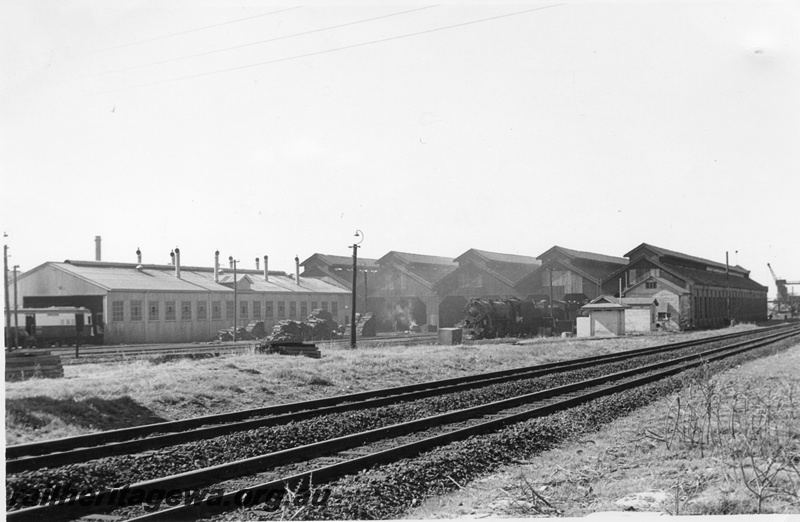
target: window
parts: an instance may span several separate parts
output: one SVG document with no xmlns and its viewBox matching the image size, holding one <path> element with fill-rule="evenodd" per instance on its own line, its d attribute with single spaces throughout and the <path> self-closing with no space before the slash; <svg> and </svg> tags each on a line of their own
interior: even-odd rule
<svg viewBox="0 0 800 522">
<path fill-rule="evenodd" d="M 257 320 L 261 320 L 262 318 L 262 303 L 259 301 L 254 301 L 253 304 L 253 319 Z"/>
<path fill-rule="evenodd" d="M 213 301 L 211 307 L 212 320 L 217 320 L 221 319 L 221 301 Z"/>
<path fill-rule="evenodd" d="M 167 301 L 165 304 L 165 321 L 176 321 L 176 301 Z"/>
<path fill-rule="evenodd" d="M 278 317 L 280 318 L 284 318 L 285 316 L 285 302 L 283 301 L 279 301 L 278 304 Z"/>
<path fill-rule="evenodd" d="M 160 321 L 159 308 L 159 301 L 148 301 L 148 321 Z"/>
<path fill-rule="evenodd" d="M 120 322 L 124 321 L 124 301 L 112 301 L 112 322 Z"/>
<path fill-rule="evenodd" d="M 238 304 L 240 304 L 239 317 L 243 319 L 247 319 L 248 315 L 248 304 L 246 301 L 242 301 Z"/>
<path fill-rule="evenodd" d="M 332 302 L 331 303 L 331 312 L 334 317 L 336 317 L 338 314 L 338 302 L 334 301 Z"/>
<path fill-rule="evenodd" d="M 318 309 L 318 303 L 314 301 L 312 301 L 311 304 L 311 309 L 312 311 Z"/>
<path fill-rule="evenodd" d="M 203 321 L 207 320 L 207 304 L 204 302 L 198 302 L 197 305 L 197 320 L 203 320 Z"/>
<path fill-rule="evenodd" d="M 265 313 L 267 318 L 272 318 L 273 316 L 273 302 L 271 301 L 267 301 L 265 305 Z"/>
<path fill-rule="evenodd" d="M 320 303 L 323 311 L 327 311 L 328 309 L 328 302 L 324 301 Z"/>
<path fill-rule="evenodd" d="M 300 303 L 300 313 L 302 318 L 306 318 L 308 315 L 308 303 L 304 301 Z"/>
<path fill-rule="evenodd" d="M 192 320 L 192 303 L 189 301 L 181 301 L 181 320 Z"/>
<path fill-rule="evenodd" d="M 289 303 L 289 317 L 294 318 L 297 316 L 297 304 L 294 300 Z"/>
<path fill-rule="evenodd" d="M 659 312 L 658 315 L 658 321 L 669 321 L 671 316 L 671 314 L 666 312 Z"/>
<path fill-rule="evenodd" d="M 226 301 L 226 319 L 231 320 L 233 320 L 234 316 L 234 301 L 230 300 L 232 301 Z"/>
<path fill-rule="evenodd" d="M 657 282 L 653 281 L 648 281 L 645 283 L 645 287 L 648 289 L 656 289 L 657 287 Z"/>
<path fill-rule="evenodd" d="M 131 322 L 137 321 L 136 322 L 142 321 L 143 317 L 142 316 L 142 300 L 133 300 L 130 303 Z"/>
</svg>

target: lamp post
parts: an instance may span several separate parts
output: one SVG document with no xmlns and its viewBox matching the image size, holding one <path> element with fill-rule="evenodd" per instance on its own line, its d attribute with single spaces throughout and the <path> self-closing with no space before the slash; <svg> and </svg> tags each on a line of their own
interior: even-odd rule
<svg viewBox="0 0 800 522">
<path fill-rule="evenodd" d="M 357 272 L 357 249 L 364 238 L 364 234 L 360 230 L 356 230 L 355 237 L 361 237 L 360 240 L 352 245 L 353 251 L 353 278 L 351 320 L 350 344 L 352 349 L 356 348 L 356 302 Z"/>
</svg>

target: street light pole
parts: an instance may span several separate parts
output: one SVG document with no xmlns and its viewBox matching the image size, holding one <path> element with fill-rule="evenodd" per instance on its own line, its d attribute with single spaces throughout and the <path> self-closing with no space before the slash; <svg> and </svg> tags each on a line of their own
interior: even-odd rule
<svg viewBox="0 0 800 522">
<path fill-rule="evenodd" d="M 353 251 L 353 268 L 352 299 L 350 340 L 351 348 L 356 348 L 356 310 L 357 292 L 356 294 L 357 286 L 357 249 L 363 240 L 363 232 L 356 230 L 355 238 L 361 236 L 361 240 L 352 245 Z"/>
</svg>

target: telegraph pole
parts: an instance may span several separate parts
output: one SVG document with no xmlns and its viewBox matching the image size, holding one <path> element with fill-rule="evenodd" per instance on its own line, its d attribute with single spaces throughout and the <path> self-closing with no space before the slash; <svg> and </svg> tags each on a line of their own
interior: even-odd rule
<svg viewBox="0 0 800 522">
<path fill-rule="evenodd" d="M 4 243 L 4 290 L 5 308 L 6 322 L 4 332 L 5 347 L 10 348 L 11 343 L 10 340 L 10 328 L 11 324 L 8 282 L 8 245 Z M 7 237 L 6 232 L 3 237 Z"/>
<path fill-rule="evenodd" d="M 17 269 L 20 269 L 19 265 L 13 265 L 14 281 L 14 342 L 14 347 L 15 349 L 19 348 L 18 327 L 18 306 L 17 283 Z"/>
</svg>

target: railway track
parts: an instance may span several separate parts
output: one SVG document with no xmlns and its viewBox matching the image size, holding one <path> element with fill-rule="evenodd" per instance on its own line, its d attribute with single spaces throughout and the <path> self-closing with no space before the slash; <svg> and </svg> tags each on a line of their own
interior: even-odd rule
<svg viewBox="0 0 800 522">
<path fill-rule="evenodd" d="M 257 346 L 261 341 L 240 341 L 236 342 L 198 343 L 110 346 L 81 345 L 79 349 L 79 357 L 75 357 L 75 347 L 56 347 L 46 348 L 51 354 L 60 356 L 63 363 L 76 363 L 90 360 L 121 357 L 138 357 L 164 355 L 195 354 L 206 354 L 210 356 L 228 353 L 244 352 Z M 362 346 L 389 346 L 401 344 L 412 345 L 430 343 L 436 343 L 437 335 L 401 335 L 399 336 L 382 336 L 374 338 L 359 339 L 358 344 Z M 322 347 L 331 346 L 342 347 L 349 346 L 349 339 L 332 340 L 316 342 Z"/>
<path fill-rule="evenodd" d="M 606 395 L 654 381 L 709 361 L 729 356 L 800 334 L 800 328 L 784 328 L 761 333 L 759 338 L 739 341 L 690 354 L 536 392 L 489 403 L 288 449 L 256 457 L 131 485 L 130 489 L 185 489 L 199 485 L 213 483 L 235 490 L 220 499 L 219 507 L 235 506 L 254 496 L 258 490 L 283 489 L 284 484 L 301 484 L 313 475 L 315 484 L 377 464 L 411 456 L 430 448 L 496 429 L 534 417 L 544 415 Z M 71 519 L 97 509 L 97 499 L 112 492 L 106 491 L 86 498 L 86 502 L 35 507 L 7 513 L 9 520 Z M 188 519 L 206 515 L 211 506 L 203 503 L 177 507 L 151 513 L 140 508 L 127 508 L 126 516 L 141 514 L 136 520 Z M 265 472 L 257 478 L 263 482 L 231 480 L 246 474 Z M 297 473 L 286 466 L 302 462 L 303 472 Z M 718 342 L 718 338 L 704 339 L 705 344 Z M 728 335 L 726 341 L 738 337 Z"/>
<path fill-rule="evenodd" d="M 583 358 L 403 386 L 335 396 L 327 398 L 239 411 L 114 430 L 53 440 L 6 447 L 6 473 L 14 473 L 46 467 L 52 467 L 101 458 L 163 448 L 172 445 L 181 444 L 247 430 L 285 424 L 323 415 L 376 407 L 479 388 L 501 383 L 532 378 L 620 361 L 699 346 L 712 342 L 706 338 Z M 751 331 L 712 337 L 714 343 L 754 335 Z"/>
</svg>

